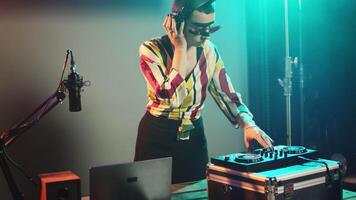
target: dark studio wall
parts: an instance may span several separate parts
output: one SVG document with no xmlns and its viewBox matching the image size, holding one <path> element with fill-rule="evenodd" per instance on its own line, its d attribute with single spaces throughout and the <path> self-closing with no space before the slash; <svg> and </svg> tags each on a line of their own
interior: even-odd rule
<svg viewBox="0 0 356 200">
<path fill-rule="evenodd" d="M 0 131 L 7 129 L 31 112 L 38 104 L 52 94 L 58 85 L 65 57 L 65 51 L 69 48 L 73 49 L 74 54 L 80 74 L 87 80 L 91 81 L 91 87 L 85 87 L 82 93 L 82 111 L 77 113 L 68 113 L 68 99 L 56 107 L 8 147 L 9 155 L 25 169 L 30 176 L 35 177 L 39 173 L 71 170 L 81 177 L 83 195 L 87 195 L 89 191 L 88 171 L 91 166 L 132 161 L 133 157 L 138 123 L 145 111 L 146 97 L 145 83 L 139 69 L 138 48 L 143 41 L 163 34 L 162 21 L 170 9 L 171 1 L 163 0 L 148 1 L 144 0 L 116 1 L 83 0 L 73 1 L 14 0 L 16 1 L 0 1 Z M 217 4 L 217 21 L 224 27 L 212 37 L 219 49 L 234 84 L 248 105 L 246 41 L 244 1 L 224 0 L 224 4 Z M 209 97 L 203 114 L 208 141 L 209 155 L 216 155 L 244 150 L 241 130 L 235 130 Z M 17 184 L 27 199 L 35 199 L 39 187 L 34 185 L 12 166 L 10 166 Z M 0 199 L 10 199 L 10 193 L 2 173 L 0 171 Z"/>
<path fill-rule="evenodd" d="M 315 0 L 311 1 L 296 1 L 289 1 L 290 54 L 291 58 L 297 56 L 304 66 L 304 98 L 301 99 L 300 82 L 300 69 L 297 65 L 293 67 L 292 114 L 292 145 L 302 145 L 312 148 L 320 149 L 324 157 L 328 157 L 337 152 L 344 154 L 350 163 L 350 170 L 355 171 L 356 152 L 353 147 L 356 141 L 354 122 L 356 112 L 355 105 L 356 66 L 354 60 L 356 53 L 355 43 L 356 25 L 354 21 L 356 17 L 356 2 L 348 0 L 334 1 Z M 249 72 L 250 103 L 262 125 L 271 133 L 277 143 L 286 144 L 286 115 L 285 100 L 282 87 L 278 84 L 277 78 L 284 79 L 285 57 L 284 0 L 267 1 L 263 0 L 254 0 L 247 3 L 247 28 L 248 54 Z M 304 102 L 304 115 L 300 109 L 301 102 Z M 301 116 L 304 116 L 304 126 L 301 126 Z M 301 135 L 302 127 L 304 128 L 304 141 Z"/>
</svg>

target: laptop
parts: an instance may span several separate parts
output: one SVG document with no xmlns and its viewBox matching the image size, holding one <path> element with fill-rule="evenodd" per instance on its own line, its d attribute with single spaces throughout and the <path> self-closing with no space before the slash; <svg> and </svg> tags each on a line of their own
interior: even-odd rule
<svg viewBox="0 0 356 200">
<path fill-rule="evenodd" d="M 172 160 L 171 156 L 166 158 L 163 158 L 141 161 L 127 163 L 98 166 L 93 167 L 89 169 L 90 193 L 90 200 L 165 200 L 169 200 L 171 195 L 171 184 L 172 164 Z"/>
</svg>

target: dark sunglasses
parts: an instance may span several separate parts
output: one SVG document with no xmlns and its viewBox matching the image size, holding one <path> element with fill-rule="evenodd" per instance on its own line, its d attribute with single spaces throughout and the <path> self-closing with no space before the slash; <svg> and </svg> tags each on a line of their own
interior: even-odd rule
<svg viewBox="0 0 356 200">
<path fill-rule="evenodd" d="M 220 29 L 222 27 L 219 25 L 215 26 L 199 27 L 189 29 L 188 31 L 192 34 L 195 35 L 199 35 L 207 37 L 211 36 L 209 35 L 213 33 L 214 33 Z"/>
</svg>

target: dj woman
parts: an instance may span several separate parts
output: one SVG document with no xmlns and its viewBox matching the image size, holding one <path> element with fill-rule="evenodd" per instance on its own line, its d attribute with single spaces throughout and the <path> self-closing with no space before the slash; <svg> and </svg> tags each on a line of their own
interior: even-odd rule
<svg viewBox="0 0 356 200">
<path fill-rule="evenodd" d="M 251 141 L 255 140 L 261 145 L 266 148 L 271 146 L 272 139 L 256 125 L 249 110 L 242 101 L 240 94 L 236 92 L 226 72 L 223 61 L 217 49 L 209 39 L 210 35 L 220 28 L 214 25 L 215 17 L 215 0 L 174 0 L 171 14 L 166 17 L 163 23 L 163 27 L 167 35 L 144 42 L 140 47 L 140 67 L 147 84 L 148 103 L 146 109 L 147 111 L 141 120 L 139 125 L 135 153 L 135 161 L 165 157 L 173 157 L 172 183 L 195 181 L 206 178 L 206 167 L 208 160 L 207 144 L 201 114 L 208 91 L 233 126 L 243 128 L 245 146 L 249 148 Z"/>
</svg>

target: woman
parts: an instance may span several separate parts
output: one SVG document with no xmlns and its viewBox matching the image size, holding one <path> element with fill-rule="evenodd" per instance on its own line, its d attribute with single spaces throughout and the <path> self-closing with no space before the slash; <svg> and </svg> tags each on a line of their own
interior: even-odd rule
<svg viewBox="0 0 356 200">
<path fill-rule="evenodd" d="M 239 93 L 235 92 L 226 71 L 222 60 L 217 49 L 209 39 L 210 34 L 218 30 L 219 26 L 213 26 L 215 19 L 215 0 L 175 0 L 172 9 L 172 13 L 165 18 L 163 25 L 167 35 L 144 42 L 140 48 L 140 67 L 146 81 L 148 98 L 147 111 L 141 120 L 138 131 L 138 135 L 136 144 L 135 161 L 171 156 L 173 160 L 172 183 L 187 182 L 206 178 L 206 165 L 208 161 L 207 144 L 204 133 L 203 121 L 200 114 L 208 91 L 226 116 L 236 128 L 243 127 L 245 144 L 248 149 L 251 141 L 255 140 L 265 148 L 271 147 L 272 139 L 254 123 L 251 113 L 243 103 Z"/>
</svg>

